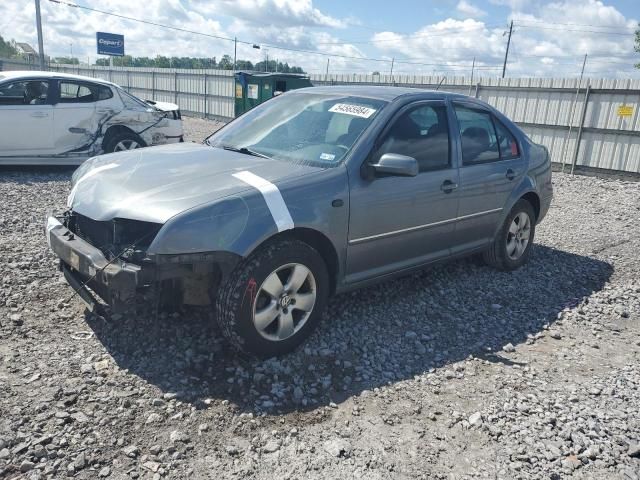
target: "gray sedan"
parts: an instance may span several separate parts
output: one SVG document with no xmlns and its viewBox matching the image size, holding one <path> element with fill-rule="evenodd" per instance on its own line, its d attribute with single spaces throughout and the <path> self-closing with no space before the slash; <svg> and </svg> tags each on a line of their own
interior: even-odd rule
<svg viewBox="0 0 640 480">
<path fill-rule="evenodd" d="M 167 306 L 202 305 L 209 308 L 225 335 L 240 350 L 260 356 L 280 355 L 298 346 L 317 326 L 329 296 L 419 269 L 436 261 L 480 253 L 488 265 L 506 271 L 521 267 L 530 257 L 535 228 L 548 211 L 552 195 L 550 158 L 546 148 L 535 144 L 504 115 L 479 100 L 456 94 L 390 87 L 345 87 L 312 87 L 284 93 L 247 112 L 208 138 L 203 144 L 177 144 L 94 157 L 75 171 L 66 213 L 47 218 L 47 238 L 69 283 L 91 309 L 99 307 L 98 295 L 115 311 L 128 309 L 141 292 Z"/>
</svg>

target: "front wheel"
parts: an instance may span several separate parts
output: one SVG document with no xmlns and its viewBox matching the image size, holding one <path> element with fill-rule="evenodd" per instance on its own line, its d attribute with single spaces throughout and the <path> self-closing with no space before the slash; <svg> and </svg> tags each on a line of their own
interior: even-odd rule
<svg viewBox="0 0 640 480">
<path fill-rule="evenodd" d="M 535 213 L 532 206 L 528 201 L 521 199 L 514 206 L 506 218 L 491 246 L 483 255 L 483 259 L 488 265 L 503 271 L 509 271 L 517 269 L 527 262 L 530 256 L 535 232 Z"/>
<path fill-rule="evenodd" d="M 307 338 L 320 321 L 329 293 L 327 268 L 320 254 L 307 244 L 294 240 L 284 240 L 261 248 L 241 263 L 220 287 L 216 304 L 216 318 L 224 334 L 234 347 L 246 353 L 261 357 L 269 357 L 290 352 Z"/>
<path fill-rule="evenodd" d="M 131 131 L 121 131 L 114 134 L 107 138 L 103 145 L 104 153 L 110 153 L 141 148 L 147 146 L 140 136 Z"/>
</svg>

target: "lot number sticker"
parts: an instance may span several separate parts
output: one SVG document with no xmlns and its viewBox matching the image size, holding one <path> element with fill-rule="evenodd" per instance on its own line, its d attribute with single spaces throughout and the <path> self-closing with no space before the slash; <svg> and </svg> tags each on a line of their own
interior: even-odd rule
<svg viewBox="0 0 640 480">
<path fill-rule="evenodd" d="M 629 117 L 633 116 L 633 106 L 627 105 L 622 105 L 618 107 L 618 116 L 625 117 Z"/>
<path fill-rule="evenodd" d="M 329 109 L 330 112 L 347 114 L 363 118 L 368 118 L 377 111 L 374 109 L 358 105 L 338 103 L 333 106 Z"/>
</svg>

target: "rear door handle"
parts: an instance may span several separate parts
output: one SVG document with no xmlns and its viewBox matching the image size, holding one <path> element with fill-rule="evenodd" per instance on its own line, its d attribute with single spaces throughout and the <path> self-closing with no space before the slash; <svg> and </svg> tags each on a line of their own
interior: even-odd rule
<svg viewBox="0 0 640 480">
<path fill-rule="evenodd" d="M 31 117 L 40 118 L 48 117 L 48 113 L 44 112 L 32 112 L 30 115 Z"/>
<path fill-rule="evenodd" d="M 450 193 L 454 190 L 458 188 L 458 184 L 455 183 L 450 180 L 446 180 L 442 183 L 441 188 L 441 190 L 445 193 Z"/>
<path fill-rule="evenodd" d="M 516 174 L 512 169 L 508 169 L 505 175 L 508 180 L 513 180 L 516 176 Z"/>
</svg>

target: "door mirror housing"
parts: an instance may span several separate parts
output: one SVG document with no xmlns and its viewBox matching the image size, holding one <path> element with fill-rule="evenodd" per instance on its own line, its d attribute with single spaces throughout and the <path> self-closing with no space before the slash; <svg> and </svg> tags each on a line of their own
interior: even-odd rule
<svg viewBox="0 0 640 480">
<path fill-rule="evenodd" d="M 380 158 L 377 163 L 370 165 L 376 175 L 406 176 L 413 177 L 418 176 L 419 170 L 419 166 L 417 160 L 412 157 L 404 155 L 391 153 L 385 153 Z"/>
</svg>

